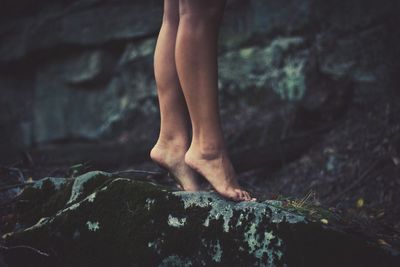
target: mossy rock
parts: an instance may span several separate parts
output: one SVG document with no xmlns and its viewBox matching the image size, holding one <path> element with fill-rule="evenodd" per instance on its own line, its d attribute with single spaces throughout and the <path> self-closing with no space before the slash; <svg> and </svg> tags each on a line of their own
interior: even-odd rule
<svg viewBox="0 0 400 267">
<path fill-rule="evenodd" d="M 4 261 L 12 266 L 55 266 L 399 266 L 399 255 L 381 248 L 366 240 L 364 236 L 352 233 L 334 225 L 321 223 L 286 208 L 282 201 L 244 202 L 237 203 L 225 200 L 213 192 L 192 192 L 174 191 L 169 188 L 148 182 L 116 177 L 105 172 L 91 172 L 77 177 L 73 182 L 66 182 L 60 190 L 56 190 L 52 196 L 47 196 L 48 201 L 54 201 L 50 210 L 62 206 L 52 214 L 42 218 L 34 226 L 2 236 L 7 247 L 31 249 L 29 253 L 9 250 L 4 252 Z M 46 254 L 34 253 L 33 248 Z M 48 209 L 40 214 L 48 214 Z M 46 187 L 37 187 L 38 191 Z"/>
</svg>

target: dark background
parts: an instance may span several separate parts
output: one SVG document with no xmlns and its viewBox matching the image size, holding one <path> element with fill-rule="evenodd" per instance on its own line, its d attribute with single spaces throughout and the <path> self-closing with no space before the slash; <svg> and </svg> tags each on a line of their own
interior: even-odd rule
<svg viewBox="0 0 400 267">
<path fill-rule="evenodd" d="M 364 218 L 366 226 L 378 232 L 382 239 L 395 244 L 400 228 L 400 111 L 399 72 L 400 66 L 399 1 L 350 0 L 346 1 L 332 0 L 231 0 L 226 7 L 219 46 L 219 80 L 221 113 L 226 141 L 241 183 L 267 199 L 283 195 L 301 198 L 310 194 L 315 203 L 332 207 L 355 219 Z M 77 0 L 73 1 L 49 0 L 1 0 L 0 5 L 0 161 L 2 178 L 10 176 L 9 168 L 17 168 L 27 177 L 40 178 L 46 176 L 66 175 L 71 165 L 82 163 L 89 169 L 112 170 L 134 168 L 149 170 L 156 169 L 148 155 L 159 134 L 159 112 L 153 70 L 153 52 L 162 17 L 162 0 Z"/>
</svg>

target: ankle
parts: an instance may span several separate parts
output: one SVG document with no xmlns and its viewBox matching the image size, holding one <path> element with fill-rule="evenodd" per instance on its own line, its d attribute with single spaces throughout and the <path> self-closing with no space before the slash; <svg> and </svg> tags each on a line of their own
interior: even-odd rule
<svg viewBox="0 0 400 267">
<path fill-rule="evenodd" d="M 180 136 L 163 136 L 161 134 L 157 141 L 156 145 L 162 148 L 167 148 L 173 150 L 187 150 L 189 146 L 189 142 L 188 138 Z"/>
<path fill-rule="evenodd" d="M 197 155 L 203 159 L 210 160 L 215 159 L 221 157 L 225 150 L 223 143 L 209 143 L 211 142 L 203 143 L 195 143 L 195 142 L 191 144 L 190 149 L 194 150 L 194 151 Z"/>
</svg>

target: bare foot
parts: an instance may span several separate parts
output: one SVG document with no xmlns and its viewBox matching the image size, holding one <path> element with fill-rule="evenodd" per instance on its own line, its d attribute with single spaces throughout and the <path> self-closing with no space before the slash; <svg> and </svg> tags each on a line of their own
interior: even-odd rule
<svg viewBox="0 0 400 267">
<path fill-rule="evenodd" d="M 192 169 L 186 164 L 184 159 L 186 150 L 185 146 L 171 142 L 164 142 L 158 141 L 155 145 L 150 152 L 151 159 L 163 167 L 169 170 L 169 171 L 179 183 L 183 190 L 188 191 L 197 191 L 201 190 L 198 176 L 193 169 Z"/>
<path fill-rule="evenodd" d="M 222 151 L 216 154 L 205 155 L 191 146 L 185 155 L 185 162 L 191 167 L 205 177 L 219 194 L 226 198 L 236 201 L 255 201 L 256 199 L 251 197 L 249 193 L 241 188 L 238 183 L 237 177 L 228 155 L 226 151 Z"/>
</svg>

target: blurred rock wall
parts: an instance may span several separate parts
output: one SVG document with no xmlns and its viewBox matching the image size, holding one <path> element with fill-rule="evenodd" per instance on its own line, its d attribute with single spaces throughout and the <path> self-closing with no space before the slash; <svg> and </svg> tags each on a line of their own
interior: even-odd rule
<svg viewBox="0 0 400 267">
<path fill-rule="evenodd" d="M 159 116 L 153 69 L 153 52 L 162 17 L 162 0 L 113 1 L 91 0 L 61 0 L 19 1 L 3 0 L 0 16 L 0 146 L 2 161 L 12 161 L 20 150 L 52 143 L 128 140 L 149 149 L 158 136 Z M 221 113 L 229 145 L 233 145 L 246 135 L 245 127 L 254 138 L 243 145 L 262 145 L 265 139 L 278 138 L 298 128 L 311 126 L 298 113 L 299 109 L 315 114 L 331 115 L 344 109 L 344 105 L 357 101 L 371 101 L 379 94 L 396 94 L 399 52 L 398 12 L 400 3 L 395 0 L 378 1 L 292 0 L 281 1 L 267 0 L 230 0 L 226 7 L 220 41 L 219 57 Z M 330 105 L 340 108 L 325 108 Z"/>
</svg>

